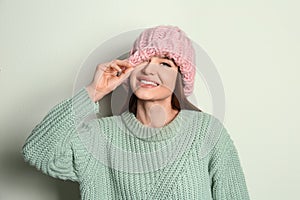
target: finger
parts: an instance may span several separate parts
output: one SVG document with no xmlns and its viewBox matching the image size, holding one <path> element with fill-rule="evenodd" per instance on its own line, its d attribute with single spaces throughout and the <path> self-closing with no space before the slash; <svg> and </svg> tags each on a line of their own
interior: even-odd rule
<svg viewBox="0 0 300 200">
<path fill-rule="evenodd" d="M 134 68 L 134 67 L 131 66 L 127 68 L 122 72 L 126 73 L 130 72 L 135 69 Z"/>
<path fill-rule="evenodd" d="M 123 73 L 118 71 L 116 74 L 117 77 L 118 75 L 118 77 Z"/>
<path fill-rule="evenodd" d="M 116 76 L 120 76 L 122 72 L 125 72 L 126 70 L 126 69 L 134 67 L 129 63 L 130 62 L 126 59 L 122 60 L 114 60 L 110 62 L 106 63 L 105 63 L 101 66 L 105 68 L 105 70 L 104 71 L 108 73 L 112 73 Z"/>
<path fill-rule="evenodd" d="M 135 68 L 131 67 L 129 68 L 128 68 L 121 73 L 119 75 L 120 78 L 123 79 L 129 76 L 134 69 Z"/>
<path fill-rule="evenodd" d="M 115 66 L 111 61 L 110 63 L 106 63 L 102 65 L 102 68 L 104 72 L 108 75 L 109 74 L 114 75 L 116 71 L 121 71 L 118 66 Z"/>
<path fill-rule="evenodd" d="M 115 63 L 121 67 L 129 68 L 132 67 L 132 66 L 128 60 L 126 59 L 124 60 L 115 60 Z"/>
<path fill-rule="evenodd" d="M 115 76 L 111 79 L 113 85 L 115 85 L 120 86 L 118 85 L 122 84 L 123 81 L 129 77 L 131 73 L 134 69 L 132 66 L 131 68 L 125 69 L 127 70 L 123 72 L 119 77 Z"/>
<path fill-rule="evenodd" d="M 111 67 L 118 71 L 118 72 L 122 72 L 122 69 L 118 66 L 116 62 L 112 62 L 114 63 L 111 63 L 110 67 Z"/>
<path fill-rule="evenodd" d="M 134 69 L 133 67 L 129 67 L 124 69 L 120 72 L 118 72 L 117 71 L 116 76 L 122 76 L 120 75 L 128 73 Z"/>
<path fill-rule="evenodd" d="M 129 61 L 125 59 L 126 60 L 115 60 L 113 61 L 115 65 L 116 64 L 121 70 L 122 71 L 118 71 L 116 74 L 116 76 L 120 76 L 122 72 L 123 73 L 128 69 L 133 67 L 129 62 Z"/>
</svg>

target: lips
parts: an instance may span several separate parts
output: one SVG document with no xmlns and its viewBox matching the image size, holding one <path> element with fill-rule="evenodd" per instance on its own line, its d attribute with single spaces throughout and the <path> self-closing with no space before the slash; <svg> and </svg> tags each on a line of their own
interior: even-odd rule
<svg viewBox="0 0 300 200">
<path fill-rule="evenodd" d="M 145 80 L 143 80 L 143 79 L 139 81 L 142 83 L 148 85 L 158 86 L 158 84 L 154 82 Z"/>
<path fill-rule="evenodd" d="M 155 87 L 159 86 L 159 83 L 155 81 L 145 77 L 142 77 L 138 78 L 138 80 L 141 86 L 151 87 Z"/>
</svg>

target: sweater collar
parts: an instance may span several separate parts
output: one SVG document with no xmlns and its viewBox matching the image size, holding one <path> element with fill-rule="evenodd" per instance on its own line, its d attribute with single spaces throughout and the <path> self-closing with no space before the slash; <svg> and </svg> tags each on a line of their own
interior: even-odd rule
<svg viewBox="0 0 300 200">
<path fill-rule="evenodd" d="M 166 125 L 158 128 L 146 126 L 139 121 L 135 116 L 135 115 L 127 110 L 121 114 L 121 118 L 123 122 L 129 131 L 136 137 L 142 140 L 147 141 L 158 141 L 165 140 L 169 138 L 174 137 L 181 129 L 181 128 L 187 121 L 191 116 L 188 115 L 192 114 L 188 111 L 190 110 L 185 110 L 181 109 L 173 120 Z"/>
</svg>

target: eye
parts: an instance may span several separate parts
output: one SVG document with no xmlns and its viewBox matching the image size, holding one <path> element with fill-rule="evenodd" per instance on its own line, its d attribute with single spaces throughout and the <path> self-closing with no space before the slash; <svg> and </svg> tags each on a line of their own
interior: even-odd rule
<svg viewBox="0 0 300 200">
<path fill-rule="evenodd" d="M 162 65 L 167 65 L 165 66 L 171 67 L 171 65 L 165 62 L 161 62 Z"/>
</svg>

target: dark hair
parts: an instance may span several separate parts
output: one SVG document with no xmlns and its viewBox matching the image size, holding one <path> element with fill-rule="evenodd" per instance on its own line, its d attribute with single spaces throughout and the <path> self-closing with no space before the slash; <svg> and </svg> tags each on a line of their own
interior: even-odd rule
<svg viewBox="0 0 300 200">
<path fill-rule="evenodd" d="M 178 67 L 178 71 L 177 78 L 175 88 L 172 94 L 171 104 L 172 108 L 177 110 L 179 111 L 182 109 L 200 111 L 198 112 L 202 112 L 202 110 L 201 110 L 191 103 L 187 98 L 184 93 L 182 80 L 181 75 L 179 68 Z M 138 98 L 132 91 L 130 86 L 128 95 L 129 94 L 127 98 L 128 98 L 126 102 L 128 102 L 128 110 L 135 115 L 136 115 L 137 109 L 137 102 Z M 127 107 L 123 107 L 123 112 L 126 108 Z M 132 95 L 129 97 L 130 93 Z"/>
</svg>

